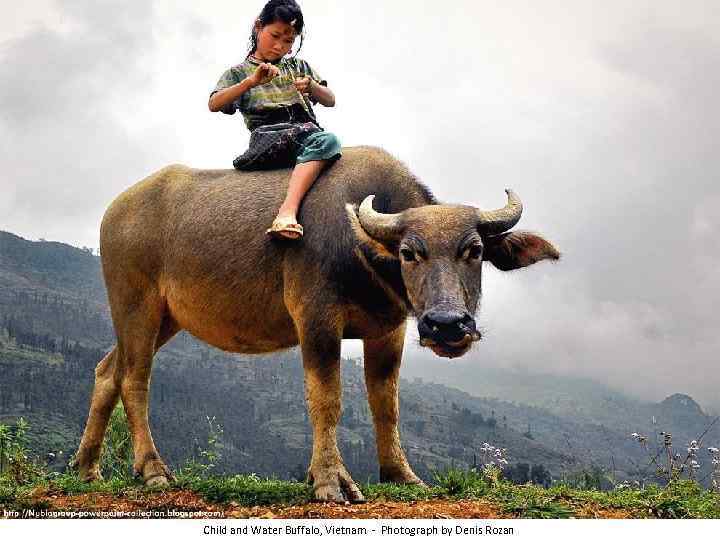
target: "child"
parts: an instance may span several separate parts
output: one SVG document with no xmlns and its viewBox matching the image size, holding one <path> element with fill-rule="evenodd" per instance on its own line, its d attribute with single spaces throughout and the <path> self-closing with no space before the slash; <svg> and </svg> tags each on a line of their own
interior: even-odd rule
<svg viewBox="0 0 720 540">
<path fill-rule="evenodd" d="M 311 122 L 318 126 L 311 104 L 318 102 L 327 107 L 335 106 L 335 96 L 326 83 L 305 61 L 285 56 L 290 52 L 297 36 L 301 37 L 300 47 L 302 47 L 304 21 L 300 8 L 294 0 L 269 0 L 253 26 L 250 52 L 243 63 L 228 70 L 223 74 L 210 96 L 208 106 L 211 111 L 232 114 L 240 109 L 248 128 L 252 131 L 261 126 L 280 123 L 297 124 Z M 333 133 L 317 130 L 300 143 L 297 160 L 290 179 L 287 194 L 268 233 L 273 237 L 297 239 L 303 236 L 303 228 L 297 221 L 297 212 L 303 197 L 326 165 L 340 157 L 340 143 Z"/>
</svg>

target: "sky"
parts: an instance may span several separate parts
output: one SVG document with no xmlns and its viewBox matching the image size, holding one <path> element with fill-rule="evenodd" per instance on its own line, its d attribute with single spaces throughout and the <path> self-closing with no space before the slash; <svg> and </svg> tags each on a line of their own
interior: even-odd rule
<svg viewBox="0 0 720 540">
<path fill-rule="evenodd" d="M 495 209 L 505 204 L 504 188 L 513 187 L 526 207 L 518 228 L 540 232 L 563 252 L 563 260 L 508 273 L 490 269 L 484 273 L 482 307 L 477 319 L 487 337 L 457 362 L 475 366 L 479 381 L 486 366 L 590 377 L 643 399 L 659 400 L 676 391 L 690 394 L 705 407 L 720 409 L 720 241 L 720 172 L 717 143 L 720 138 L 720 3 L 713 1 L 477 1 L 303 1 L 307 37 L 300 53 L 329 83 L 337 98 L 336 108 L 315 108 L 321 123 L 347 145 L 380 145 L 405 162 L 442 201 Z M 224 70 L 244 59 L 250 28 L 264 2 L 252 0 L 160 1 L 29 0 L 23 3 L 0 3 L 0 228 L 35 241 L 41 238 L 97 248 L 101 215 L 115 196 L 137 181 L 171 162 L 200 168 L 229 168 L 249 139 L 241 117 L 208 112 L 207 96 Z M 416 330 L 410 329 L 403 372 L 430 378 L 447 362 L 418 347 Z M 358 342 L 348 342 L 343 352 L 359 352 Z"/>
</svg>

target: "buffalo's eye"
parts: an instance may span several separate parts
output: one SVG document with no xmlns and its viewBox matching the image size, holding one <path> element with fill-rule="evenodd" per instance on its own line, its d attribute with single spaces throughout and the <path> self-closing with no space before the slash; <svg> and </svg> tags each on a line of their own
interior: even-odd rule
<svg viewBox="0 0 720 540">
<path fill-rule="evenodd" d="M 467 249 L 467 255 L 468 259 L 478 259 L 481 257 L 482 253 L 482 246 L 478 244 L 474 244 Z"/>
<path fill-rule="evenodd" d="M 400 253 L 404 260 L 408 262 L 418 261 L 417 260 L 414 251 L 408 248 L 404 247 L 400 249 Z"/>
</svg>

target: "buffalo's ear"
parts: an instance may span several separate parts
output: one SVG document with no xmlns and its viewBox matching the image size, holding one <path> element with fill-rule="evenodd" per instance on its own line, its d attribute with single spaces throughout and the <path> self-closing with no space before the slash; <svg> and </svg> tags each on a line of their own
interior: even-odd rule
<svg viewBox="0 0 720 540">
<path fill-rule="evenodd" d="M 560 259 L 560 253 L 553 245 L 538 235 L 527 231 L 515 231 L 497 235 L 485 237 L 484 259 L 490 262 L 499 269 L 505 271 L 513 270 L 531 265 L 544 259 L 556 260 Z"/>
</svg>

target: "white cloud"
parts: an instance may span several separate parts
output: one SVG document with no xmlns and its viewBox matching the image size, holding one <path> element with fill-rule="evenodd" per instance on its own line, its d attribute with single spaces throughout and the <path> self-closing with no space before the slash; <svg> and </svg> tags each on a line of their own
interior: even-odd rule
<svg viewBox="0 0 720 540">
<path fill-rule="evenodd" d="M 444 200 L 494 207 L 503 205 L 503 187 L 513 186 L 527 205 L 521 226 L 545 233 L 566 254 L 562 263 L 535 267 L 514 275 L 486 271 L 482 321 L 488 336 L 470 361 L 591 375 L 648 398 L 682 390 L 718 404 L 718 300 L 717 254 L 719 186 L 716 145 L 720 135 L 720 107 L 715 99 L 720 82 L 720 13 L 715 2 L 476 2 L 346 2 L 302 1 L 309 34 L 301 54 L 326 76 L 337 96 L 337 108 L 317 110 L 322 123 L 348 144 L 379 144 L 401 158 Z M 208 113 L 207 98 L 221 72 L 244 57 L 249 28 L 263 2 L 88 2 L 44 2 L 4 8 L 0 22 L 0 161 L 4 169 L 0 227 L 22 235 L 96 247 L 101 214 L 115 195 L 147 174 L 173 161 L 200 167 L 227 167 L 249 138 L 240 117 Z"/>
</svg>

